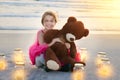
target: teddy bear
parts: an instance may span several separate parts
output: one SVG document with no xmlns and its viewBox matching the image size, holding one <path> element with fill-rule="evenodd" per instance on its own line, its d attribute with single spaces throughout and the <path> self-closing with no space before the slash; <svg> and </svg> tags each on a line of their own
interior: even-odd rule
<svg viewBox="0 0 120 80">
<path fill-rule="evenodd" d="M 44 40 L 48 45 L 49 46 L 46 51 L 45 56 L 45 64 L 48 69 L 53 70 L 60 70 L 62 66 L 66 64 L 70 64 L 71 66 L 71 71 L 72 71 L 75 64 L 78 63 L 83 63 L 84 65 L 86 64 L 80 61 L 75 60 L 75 58 L 78 56 L 76 55 L 77 51 L 76 46 L 74 41 L 77 40 L 82 39 L 80 38 L 88 36 L 89 32 L 89 30 L 85 28 L 83 22 L 79 21 L 77 21 L 77 19 L 75 17 L 71 16 L 67 19 L 67 21 L 64 26 L 60 30 L 56 29 L 48 30 L 44 35 Z"/>
</svg>

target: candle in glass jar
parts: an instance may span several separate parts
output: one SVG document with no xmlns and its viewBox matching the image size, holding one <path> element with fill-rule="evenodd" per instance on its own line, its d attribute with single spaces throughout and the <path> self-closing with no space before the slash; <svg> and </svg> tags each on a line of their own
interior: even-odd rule
<svg viewBox="0 0 120 80">
<path fill-rule="evenodd" d="M 15 80 L 26 80 L 26 72 L 24 68 L 24 66 L 16 66 L 13 71 L 12 75 L 12 79 Z"/>
<path fill-rule="evenodd" d="M 86 48 L 80 48 L 81 61 L 84 62 L 86 62 L 88 58 L 88 54 L 86 53 L 88 53 Z"/>
<path fill-rule="evenodd" d="M 5 59 L 5 55 L 1 54 L 0 55 L 0 70 L 5 70 L 7 66 L 7 61 Z"/>
<path fill-rule="evenodd" d="M 25 63 L 25 59 L 24 54 L 21 48 L 16 48 L 13 53 L 14 54 L 13 57 L 14 61 L 16 65 L 22 65 L 20 64 L 24 65 Z"/>
<path fill-rule="evenodd" d="M 113 74 L 112 70 L 113 72 L 113 70 L 109 60 L 109 58 L 103 58 L 101 59 L 102 63 L 101 66 L 97 69 L 97 73 L 100 78 L 108 78 L 112 76 Z"/>
<path fill-rule="evenodd" d="M 98 52 L 95 62 L 96 66 L 99 67 L 100 67 L 102 63 L 103 63 L 102 58 L 106 58 L 106 52 Z"/>
<path fill-rule="evenodd" d="M 74 66 L 72 76 L 71 74 L 72 80 L 84 80 L 85 74 L 84 69 L 84 65 L 79 63 L 76 63 Z"/>
</svg>

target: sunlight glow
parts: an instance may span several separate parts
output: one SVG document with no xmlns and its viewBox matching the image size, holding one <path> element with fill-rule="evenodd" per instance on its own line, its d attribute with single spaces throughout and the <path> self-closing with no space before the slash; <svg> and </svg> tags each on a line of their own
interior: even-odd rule
<svg viewBox="0 0 120 80">
<path fill-rule="evenodd" d="M 120 7 L 120 0 L 112 0 L 111 5 L 112 7 L 111 8 L 112 10 L 110 14 L 114 16 L 116 16 L 120 17 L 120 9 L 119 11 Z"/>
</svg>

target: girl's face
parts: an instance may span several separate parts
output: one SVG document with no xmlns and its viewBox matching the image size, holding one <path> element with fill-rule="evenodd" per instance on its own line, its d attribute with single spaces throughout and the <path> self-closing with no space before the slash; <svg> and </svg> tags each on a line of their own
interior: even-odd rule
<svg viewBox="0 0 120 80">
<path fill-rule="evenodd" d="M 55 19 L 54 17 L 50 15 L 46 15 L 44 18 L 43 22 L 43 26 L 46 27 L 44 28 L 48 30 L 53 28 L 55 25 L 56 24 Z"/>
</svg>

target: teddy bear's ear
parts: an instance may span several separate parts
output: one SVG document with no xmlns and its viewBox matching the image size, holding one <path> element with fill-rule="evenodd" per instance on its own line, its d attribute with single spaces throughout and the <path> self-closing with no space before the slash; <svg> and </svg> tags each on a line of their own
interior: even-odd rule
<svg viewBox="0 0 120 80">
<path fill-rule="evenodd" d="M 89 30 L 87 29 L 85 29 L 84 34 L 85 37 L 88 36 L 89 32 Z"/>
<path fill-rule="evenodd" d="M 71 22 L 76 22 L 78 20 L 76 18 L 71 16 L 72 17 L 69 17 L 67 21 L 68 23 Z"/>
</svg>

